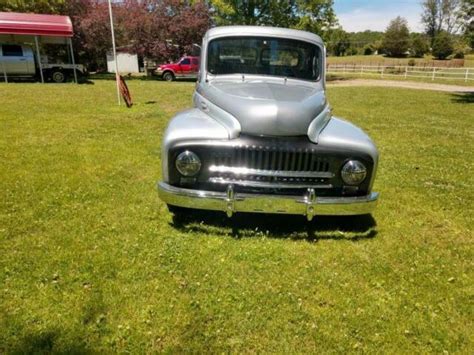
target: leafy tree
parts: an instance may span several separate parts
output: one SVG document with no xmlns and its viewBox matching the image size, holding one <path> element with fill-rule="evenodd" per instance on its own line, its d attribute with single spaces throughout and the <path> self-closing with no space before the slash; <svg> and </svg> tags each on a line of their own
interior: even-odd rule
<svg viewBox="0 0 474 355">
<path fill-rule="evenodd" d="M 462 27 L 461 30 L 465 39 L 471 48 L 474 48 L 474 0 L 462 0 L 461 4 L 460 15 Z"/>
<path fill-rule="evenodd" d="M 409 47 L 409 31 L 406 19 L 399 16 L 391 21 L 386 30 L 383 39 L 382 44 L 384 51 L 388 56 L 395 57 L 401 57 L 405 55 Z"/>
<path fill-rule="evenodd" d="M 329 39 L 326 43 L 328 52 L 332 55 L 337 56 L 344 56 L 349 48 L 350 46 L 349 37 L 348 33 L 343 30 L 343 29 L 339 27 L 330 31 L 329 36 L 328 34 Z"/>
<path fill-rule="evenodd" d="M 427 53 L 430 51 L 429 42 L 426 36 L 416 33 L 411 36 L 410 53 L 411 56 L 416 57 L 422 57 Z"/>
<path fill-rule="evenodd" d="M 432 50 L 432 54 L 438 59 L 444 60 L 445 59 L 452 54 L 454 50 L 452 37 L 449 33 L 445 31 L 440 31 L 436 36 L 434 40 Z"/>
<path fill-rule="evenodd" d="M 367 31 L 349 33 L 349 40 L 353 48 L 357 49 L 357 52 L 363 54 L 365 51 L 366 47 L 372 47 L 374 52 L 380 49 L 377 43 L 382 40 L 384 34 L 382 32 L 366 30 Z"/>
<path fill-rule="evenodd" d="M 213 14 L 213 20 L 218 25 L 266 25 L 280 27 L 286 27 L 300 29 L 316 33 L 325 36 L 328 30 L 336 25 L 337 21 L 333 8 L 333 0 L 272 0 L 262 1 L 250 0 L 246 1 L 238 0 L 210 0 L 211 7 Z"/>
<path fill-rule="evenodd" d="M 298 20 L 294 28 L 311 32 L 321 35 L 327 41 L 327 35 L 330 29 L 334 27 L 337 23 L 337 19 L 333 7 L 333 0 L 299 0 L 295 2 L 297 6 L 295 14 Z"/>
<path fill-rule="evenodd" d="M 451 34 L 457 33 L 462 28 L 465 21 L 463 18 L 463 3 L 472 2 L 472 0 L 425 0 L 422 2 L 423 12 L 421 18 L 421 20 L 425 27 L 425 32 L 431 39 L 433 43 L 435 37 L 440 31 L 445 31 Z"/>
<path fill-rule="evenodd" d="M 0 11 L 15 12 L 30 12 L 50 14 L 56 14 L 61 13 L 64 11 L 66 0 L 0 0 Z"/>
</svg>

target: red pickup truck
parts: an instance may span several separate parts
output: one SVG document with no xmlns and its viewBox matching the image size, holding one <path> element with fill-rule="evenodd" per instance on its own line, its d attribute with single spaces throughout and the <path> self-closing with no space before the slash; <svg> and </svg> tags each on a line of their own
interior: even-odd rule
<svg viewBox="0 0 474 355">
<path fill-rule="evenodd" d="M 156 72 L 162 79 L 168 81 L 172 81 L 178 78 L 196 78 L 199 71 L 199 57 L 185 56 L 180 59 L 177 63 L 174 63 L 159 65 Z"/>
</svg>

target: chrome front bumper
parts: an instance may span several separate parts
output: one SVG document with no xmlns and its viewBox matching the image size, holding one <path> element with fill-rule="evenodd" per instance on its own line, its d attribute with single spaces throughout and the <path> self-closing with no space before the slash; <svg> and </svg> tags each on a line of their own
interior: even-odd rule
<svg viewBox="0 0 474 355">
<path fill-rule="evenodd" d="M 368 214 L 375 208 L 379 194 L 375 192 L 373 192 L 366 196 L 350 197 L 316 197 L 314 189 L 309 189 L 305 195 L 301 196 L 274 195 L 266 194 L 234 193 L 233 185 L 229 185 L 226 192 L 204 191 L 175 187 L 163 182 L 159 182 L 157 186 L 160 198 L 168 204 L 175 206 L 199 209 L 223 211 L 230 217 L 236 212 L 271 213 L 305 215 L 309 221 L 316 215 L 355 215 Z"/>
</svg>

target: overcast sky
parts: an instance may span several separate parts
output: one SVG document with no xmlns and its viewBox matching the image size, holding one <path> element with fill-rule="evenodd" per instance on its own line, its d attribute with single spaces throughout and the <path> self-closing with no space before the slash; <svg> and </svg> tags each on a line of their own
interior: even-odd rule
<svg viewBox="0 0 474 355">
<path fill-rule="evenodd" d="M 420 23 L 421 9 L 421 0 L 334 0 L 334 6 L 339 22 L 345 31 L 354 32 L 368 30 L 381 31 L 385 30 L 390 20 L 398 16 L 404 17 L 408 22 L 409 27 L 411 31 L 420 32 L 424 29 Z"/>
</svg>

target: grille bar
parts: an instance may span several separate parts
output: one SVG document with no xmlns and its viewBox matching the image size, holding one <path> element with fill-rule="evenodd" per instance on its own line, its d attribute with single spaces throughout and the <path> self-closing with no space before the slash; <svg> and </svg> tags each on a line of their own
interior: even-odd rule
<svg viewBox="0 0 474 355">
<path fill-rule="evenodd" d="M 330 184 L 301 183 L 286 183 L 278 182 L 280 183 L 260 181 L 242 180 L 229 178 L 217 177 L 212 177 L 208 179 L 210 183 L 218 184 L 242 186 L 246 187 L 265 188 L 283 188 L 290 189 L 307 188 L 309 187 L 319 189 L 331 189 L 333 186 Z"/>
<path fill-rule="evenodd" d="M 286 177 L 309 178 L 331 178 L 335 176 L 332 172 L 304 171 L 294 171 L 272 170 L 255 169 L 251 168 L 239 167 L 233 167 L 222 165 L 213 165 L 209 167 L 209 171 L 213 173 L 233 174 L 238 176 L 241 175 L 245 176 L 248 175 L 258 176 L 275 177 Z"/>
<path fill-rule="evenodd" d="M 329 161 L 312 150 L 300 148 L 298 149 L 286 146 L 282 147 L 274 147 L 250 145 L 234 146 L 232 150 L 225 153 L 216 153 L 212 155 L 210 165 L 215 166 L 239 167 L 267 171 L 309 172 L 329 172 L 330 168 Z"/>
</svg>

